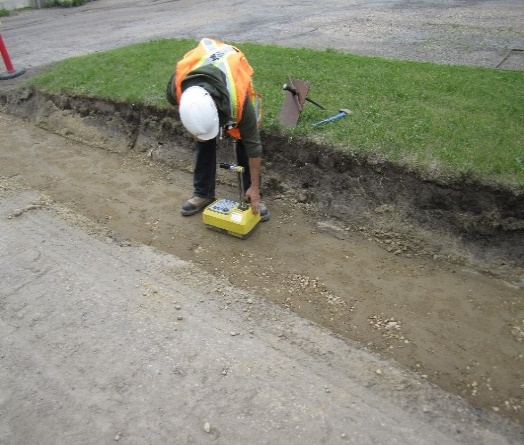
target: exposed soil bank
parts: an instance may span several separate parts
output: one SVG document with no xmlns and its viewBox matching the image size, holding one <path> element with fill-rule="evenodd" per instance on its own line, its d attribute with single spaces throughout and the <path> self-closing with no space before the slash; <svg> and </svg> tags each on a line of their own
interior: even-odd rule
<svg viewBox="0 0 524 445">
<path fill-rule="evenodd" d="M 427 256 L 474 268 L 484 273 L 505 279 L 517 286 L 524 287 L 524 191 L 517 192 L 492 184 L 483 184 L 464 177 L 446 183 L 440 178 L 429 178 L 380 160 L 359 159 L 313 142 L 264 132 L 265 162 L 265 193 L 267 197 L 283 196 L 307 206 L 308 210 L 324 220 L 328 218 L 339 237 L 348 232 L 358 231 L 387 244 L 390 251 L 409 256 Z M 192 156 L 187 147 L 191 146 L 173 111 L 106 102 L 102 100 L 51 95 L 33 90 L 3 97 L 7 110 L 51 131 L 103 148 L 124 153 L 128 151 L 145 152 L 155 159 L 174 167 L 191 168 Z"/>
</svg>

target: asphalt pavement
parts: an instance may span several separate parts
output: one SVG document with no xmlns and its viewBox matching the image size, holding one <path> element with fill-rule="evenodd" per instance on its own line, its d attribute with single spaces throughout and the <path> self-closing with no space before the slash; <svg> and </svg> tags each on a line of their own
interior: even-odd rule
<svg viewBox="0 0 524 445">
<path fill-rule="evenodd" d="M 68 57 L 100 51 L 154 39 L 215 37 L 225 41 L 266 43 L 291 47 L 330 48 L 350 53 L 398 59 L 491 67 L 501 64 L 500 69 L 524 69 L 524 41 L 524 2 L 517 0 L 454 1 L 416 0 L 373 1 L 369 0 L 325 0 L 321 2 L 309 1 L 248 0 L 234 4 L 226 0 L 204 1 L 179 0 L 171 1 L 139 0 L 94 0 L 79 8 L 48 8 L 21 12 L 1 18 L 0 30 L 15 66 L 32 68 Z"/>
</svg>

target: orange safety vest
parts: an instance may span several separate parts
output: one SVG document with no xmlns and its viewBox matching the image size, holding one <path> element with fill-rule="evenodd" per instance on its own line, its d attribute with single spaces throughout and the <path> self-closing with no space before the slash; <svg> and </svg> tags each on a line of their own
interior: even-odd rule
<svg viewBox="0 0 524 445">
<path fill-rule="evenodd" d="M 227 126 L 227 132 L 236 139 L 240 139 L 240 133 L 237 127 L 242 118 L 244 102 L 247 94 L 252 102 L 256 113 L 258 126 L 261 120 L 261 99 L 259 94 L 255 93 L 252 83 L 253 70 L 242 52 L 235 47 L 210 38 L 204 38 L 199 43 L 197 47 L 185 54 L 184 58 L 176 64 L 176 93 L 177 101 L 180 102 L 182 92 L 181 83 L 191 71 L 205 65 L 211 64 L 220 69 L 225 75 L 230 98 L 231 120 Z"/>
</svg>

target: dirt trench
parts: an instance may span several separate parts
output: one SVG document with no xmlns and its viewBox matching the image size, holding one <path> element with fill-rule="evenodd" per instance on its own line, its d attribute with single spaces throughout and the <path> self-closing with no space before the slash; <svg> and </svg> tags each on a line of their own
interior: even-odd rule
<svg viewBox="0 0 524 445">
<path fill-rule="evenodd" d="M 430 257 L 473 268 L 485 274 L 506 280 L 519 288 L 524 286 L 524 190 L 517 192 L 495 184 L 483 184 L 465 177 L 450 180 L 427 177 L 381 160 L 357 158 L 310 141 L 279 134 L 261 132 L 264 143 L 264 192 L 267 197 L 289 198 L 329 225 L 340 238 L 344 232 L 360 232 L 383 243 L 397 239 L 395 252 L 410 256 Z M 103 100 L 44 94 L 36 90 L 24 90 L 4 98 L 6 109 L 52 131 L 112 151 L 146 153 L 148 157 L 171 167 L 192 171 L 191 143 L 179 123 L 175 111 L 125 104 L 109 103 Z M 222 160 L 231 160 L 229 147 L 224 146 Z M 226 183 L 232 182 L 223 174 L 220 179 Z"/>
<path fill-rule="evenodd" d="M 444 184 L 377 160 L 352 158 L 307 141 L 287 139 L 283 134 L 262 133 L 265 148 L 264 195 L 273 219 L 261 225 L 247 242 L 204 229 L 195 218 L 182 218 L 178 213 L 178 207 L 191 191 L 192 150 L 190 141 L 180 126 L 173 111 L 113 103 L 100 100 L 47 95 L 33 90 L 16 91 L 1 97 L 7 126 L 18 125 L 12 136 L 21 131 L 19 117 L 32 124 L 22 131 L 28 143 L 12 147 L 1 155 L 1 176 L 20 179 L 61 204 L 99 223 L 107 236 L 126 242 L 144 243 L 194 262 L 211 273 L 228 278 L 233 284 L 252 291 L 332 330 L 339 335 L 389 357 L 483 409 L 523 422 L 524 376 L 524 194 L 463 179 Z M 220 192 L 229 195 L 237 193 L 231 177 L 220 173 Z M 41 128 L 65 137 L 58 139 L 38 133 L 39 143 L 32 143 L 34 135 Z M 227 158 L 227 146 L 220 148 Z"/>
</svg>

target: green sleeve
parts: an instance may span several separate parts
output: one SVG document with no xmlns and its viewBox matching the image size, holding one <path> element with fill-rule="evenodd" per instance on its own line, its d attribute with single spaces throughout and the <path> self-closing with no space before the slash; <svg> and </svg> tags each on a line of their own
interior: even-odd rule
<svg viewBox="0 0 524 445">
<path fill-rule="evenodd" d="M 238 125 L 241 139 L 246 150 L 247 156 L 250 158 L 262 157 L 262 147 L 259 130 L 257 123 L 257 120 L 254 108 L 252 103 L 247 96 L 244 105 L 242 118 Z"/>
<path fill-rule="evenodd" d="M 178 106 L 178 102 L 174 94 L 174 92 L 175 74 L 173 74 L 170 79 L 167 85 L 166 90 L 166 98 L 169 103 L 174 106 Z"/>
</svg>

